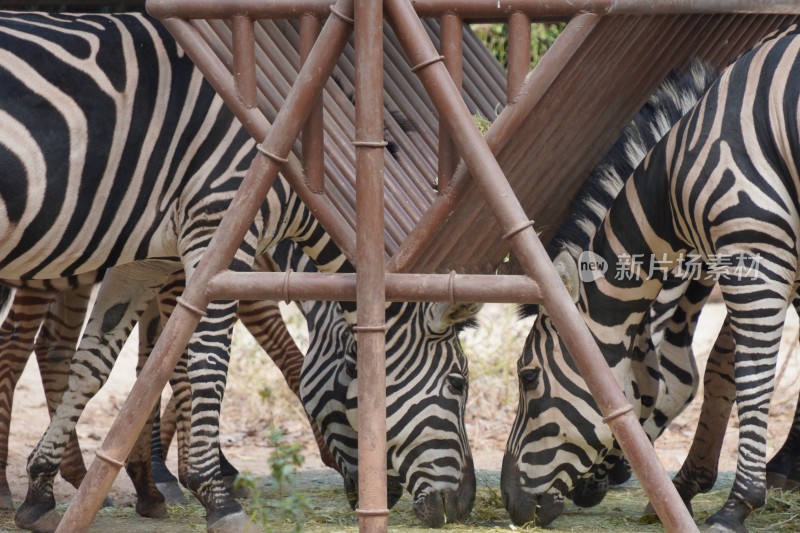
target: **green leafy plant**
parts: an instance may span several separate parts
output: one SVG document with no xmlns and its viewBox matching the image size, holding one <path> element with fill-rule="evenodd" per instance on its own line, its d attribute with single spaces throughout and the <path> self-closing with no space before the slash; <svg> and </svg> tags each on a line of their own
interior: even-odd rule
<svg viewBox="0 0 800 533">
<path fill-rule="evenodd" d="M 258 489 L 256 479 L 250 471 L 240 472 L 234 483 L 234 488 L 246 488 L 250 494 L 251 521 L 258 522 L 264 529 L 270 531 L 269 524 L 278 521 L 282 523 L 292 523 L 292 533 L 301 533 L 310 507 L 307 497 L 296 489 L 297 472 L 304 462 L 301 444 L 287 442 L 285 430 L 271 425 L 267 433 L 272 452 L 269 459 L 274 497 L 266 500 Z"/>
<path fill-rule="evenodd" d="M 503 66 L 507 68 L 508 38 L 508 26 L 504 23 L 494 23 L 490 24 L 477 24 L 470 26 L 494 56 Z M 536 66 L 544 54 L 550 47 L 564 28 L 564 23 L 550 24 L 536 23 L 531 25 L 531 68 Z"/>
</svg>

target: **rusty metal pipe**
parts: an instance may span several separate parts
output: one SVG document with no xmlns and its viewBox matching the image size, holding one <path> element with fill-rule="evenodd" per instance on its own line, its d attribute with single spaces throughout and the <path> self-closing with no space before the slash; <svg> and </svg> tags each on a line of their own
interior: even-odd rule
<svg viewBox="0 0 800 533">
<path fill-rule="evenodd" d="M 518 275 L 505 276 L 452 274 L 397 274 L 387 273 L 385 279 L 385 300 L 390 301 L 478 302 L 515 303 L 539 303 L 541 299 L 541 290 L 538 284 L 526 276 Z M 281 273 L 270 272 L 244 273 L 227 271 L 216 275 L 208 285 L 207 299 L 258 300 L 263 299 L 291 301 L 296 300 L 356 301 L 356 274 L 305 273 L 301 272 Z"/>
<path fill-rule="evenodd" d="M 639 0 L 613 0 L 607 14 L 645 15 L 666 14 L 720 14 L 729 13 L 752 14 L 800 14 L 800 5 L 794 0 L 660 0 L 656 2 L 647 2 Z"/>
<path fill-rule="evenodd" d="M 526 77 L 530 70 L 531 58 L 531 18 L 523 12 L 514 12 L 509 16 L 508 29 L 507 86 L 507 102 L 513 102 L 519 95 Z"/>
<path fill-rule="evenodd" d="M 215 274 L 227 268 L 253 219 L 257 213 L 280 168 L 279 163 L 259 153 L 250 168 L 226 215 L 212 238 L 207 250 L 197 267 L 145 365 L 97 453 L 99 460 L 94 461 L 56 531 L 60 533 L 86 532 L 112 485 L 117 474 L 131 450 L 141 429 L 144 425 L 208 304 L 205 287 Z"/>
<path fill-rule="evenodd" d="M 360 533 L 385 533 L 388 528 L 386 437 L 385 300 L 384 235 L 384 149 L 386 145 L 383 134 L 383 3 L 372 0 L 355 0 L 355 131 L 357 200 L 356 204 L 357 226 L 356 265 L 357 273 L 357 318 L 358 346 L 357 369 L 360 385 L 358 389 L 358 457 L 359 529 Z"/>
<path fill-rule="evenodd" d="M 462 35 L 462 19 L 456 15 L 446 14 L 441 17 L 440 24 L 441 31 L 440 44 L 440 49 L 443 56 L 445 65 L 456 87 L 460 90 L 462 85 L 463 42 Z M 447 189 L 459 160 L 459 155 L 448 133 L 444 120 L 439 120 L 438 178 L 438 194 L 443 194 Z"/>
<path fill-rule="evenodd" d="M 93 462 L 77 494 L 56 530 L 62 533 L 82 532 L 87 530 L 143 426 L 207 305 L 206 286 L 213 276 L 227 268 L 264 200 L 307 117 L 312 102 L 318 96 L 350 34 L 350 24 L 335 15 L 326 23 L 322 33 L 285 104 L 279 113 L 263 144 L 213 237 L 206 252 L 189 280 L 181 301 L 166 324 L 158 342 L 101 446 L 98 456 L 106 459 Z M 348 18 L 352 12 L 352 0 L 339 0 L 334 8 Z M 188 51 L 186 43 L 179 43 Z"/>
<path fill-rule="evenodd" d="M 436 60 L 437 54 L 408 0 L 386 0 L 386 12 L 441 117 L 448 121 L 448 126 L 470 172 L 504 231 L 524 271 L 541 285 L 544 302 L 551 316 L 600 410 L 613 432 L 667 530 L 673 532 L 698 531 L 696 526 L 658 459 L 649 440 L 609 368 L 593 337 L 567 292 L 527 217 L 486 142 L 473 125 L 469 113 L 450 79 L 445 67 Z"/>
<path fill-rule="evenodd" d="M 628 14 L 707 14 L 736 13 L 767 14 L 800 14 L 800 6 L 793 0 L 662 0 L 650 2 L 639 0 L 519 0 L 503 0 L 487 2 L 482 0 L 413 0 L 413 6 L 420 17 L 439 17 L 446 13 L 452 13 L 469 19 L 506 19 L 512 12 L 521 12 L 535 19 L 564 18 L 586 13 L 623 15 Z M 216 0 L 148 0 L 147 9 L 150 14 L 161 19 L 177 17 L 190 19 L 203 18 L 228 18 L 234 15 L 241 15 L 253 18 L 295 18 L 307 13 L 323 16 L 328 15 L 330 0 L 302 0 L 290 2 L 279 0 L 229 0 L 223 3 Z"/>
<path fill-rule="evenodd" d="M 494 123 L 484 138 L 495 154 L 513 138 L 516 132 L 556 79 L 562 66 L 578 54 L 582 46 L 602 17 L 594 15 L 583 15 L 572 20 L 542 59 L 534 74 L 529 77 L 521 97 L 512 105 L 508 105 Z M 464 169 L 458 171 L 452 182 L 448 195 L 438 197 L 397 252 L 387 264 L 388 270 L 398 272 L 411 270 L 425 250 L 430 250 L 439 225 L 443 223 L 457 207 L 472 185 L 468 172 Z"/>
<path fill-rule="evenodd" d="M 249 17 L 237 16 L 232 18 L 232 28 L 233 74 L 238 95 L 243 105 L 248 108 L 255 108 L 257 105 L 255 63 L 255 55 L 253 35 L 253 22 Z"/>
<path fill-rule="evenodd" d="M 231 60 L 229 51 L 218 58 L 206 52 L 207 47 L 199 32 L 206 38 L 214 34 L 216 41 L 220 39 L 217 35 L 218 25 L 211 25 L 197 21 L 197 29 L 191 24 L 180 19 L 168 19 L 163 22 L 170 32 L 182 46 L 192 60 L 234 113 L 253 138 L 262 140 L 271 126 L 259 109 L 248 109 L 241 105 L 236 94 L 226 62 Z M 349 260 L 354 262 L 355 252 L 355 236 L 352 226 L 352 221 L 344 220 L 327 196 L 315 194 L 308 189 L 303 178 L 302 165 L 294 155 L 290 155 L 289 160 L 282 170 L 282 174 L 313 212 Z M 262 93 L 261 103 L 274 98 L 274 94 L 265 89 Z M 220 46 L 215 48 L 219 54 L 224 53 Z M 282 100 L 276 110 L 283 104 Z"/>
<path fill-rule="evenodd" d="M 302 146 L 303 164 L 306 183 L 311 191 L 318 194 L 324 193 L 323 117 L 322 96 L 314 104 L 302 132 Z M 300 61 L 305 62 L 319 33 L 321 25 L 320 19 L 312 14 L 306 14 L 300 18 Z"/>
</svg>

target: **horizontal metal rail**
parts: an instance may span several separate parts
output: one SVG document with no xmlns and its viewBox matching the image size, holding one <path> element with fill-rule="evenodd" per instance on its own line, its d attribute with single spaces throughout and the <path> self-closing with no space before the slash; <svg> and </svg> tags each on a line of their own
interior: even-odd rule
<svg viewBox="0 0 800 533">
<path fill-rule="evenodd" d="M 544 0 L 413 0 L 412 5 L 420 17 L 437 17 L 448 13 L 467 18 L 489 18 L 506 17 L 516 12 L 535 18 L 570 17 L 585 13 L 622 15 L 639 14 L 711 14 L 734 13 L 771 14 L 800 14 L 800 3 L 795 0 Z M 331 0 L 299 0 L 290 2 L 278 0 L 234 0 L 223 2 L 216 0 L 149 0 L 148 11 L 157 18 L 227 18 L 234 14 L 258 18 L 292 18 L 307 13 L 325 15 L 329 13 Z"/>
<path fill-rule="evenodd" d="M 444 274 L 398 274 L 386 273 L 385 292 L 387 301 L 480 302 L 511 303 L 539 303 L 541 299 L 541 290 L 538 284 L 526 276 L 518 275 L 509 276 Z M 319 300 L 356 301 L 357 274 L 335 274 L 296 272 L 283 273 L 267 272 L 246 273 L 227 271 L 214 276 L 208 286 L 207 293 L 208 300 L 219 299 L 256 300 L 265 299 L 290 301 L 295 300 Z"/>
</svg>

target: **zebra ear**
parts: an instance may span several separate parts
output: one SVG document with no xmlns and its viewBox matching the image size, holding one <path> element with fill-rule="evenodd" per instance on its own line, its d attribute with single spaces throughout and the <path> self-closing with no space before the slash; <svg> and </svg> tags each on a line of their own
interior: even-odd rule
<svg viewBox="0 0 800 533">
<path fill-rule="evenodd" d="M 483 303 L 460 303 L 456 304 L 436 303 L 431 306 L 428 315 L 428 325 L 433 332 L 444 332 L 450 327 L 457 324 L 465 322 L 476 315 L 482 307 Z"/>
<path fill-rule="evenodd" d="M 574 303 L 578 303 L 580 292 L 580 280 L 578 268 L 574 259 L 567 249 L 563 249 L 558 253 L 553 261 L 553 264 L 561 279 L 571 296 Z"/>
</svg>

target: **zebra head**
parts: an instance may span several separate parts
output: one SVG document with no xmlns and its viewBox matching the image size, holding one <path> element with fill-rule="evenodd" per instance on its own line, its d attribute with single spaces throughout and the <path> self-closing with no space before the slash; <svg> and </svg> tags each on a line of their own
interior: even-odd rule
<svg viewBox="0 0 800 533">
<path fill-rule="evenodd" d="M 413 496 L 415 513 L 426 525 L 436 527 L 465 518 L 471 510 L 475 494 L 475 476 L 464 420 L 468 388 L 468 365 L 457 335 L 481 308 L 480 304 L 392 303 L 386 305 L 386 358 L 388 507 L 392 507 L 406 490 Z M 309 333 L 309 346 L 301 375 L 300 393 L 306 410 L 316 422 L 337 462 L 350 504 L 355 508 L 358 501 L 357 412 L 358 381 L 357 368 L 357 335 L 352 328 L 353 309 L 336 302 L 303 302 Z M 290 266 L 297 271 L 312 271 L 315 267 L 297 248 L 291 249 L 281 242 L 272 256 L 281 267 Z"/>
<path fill-rule="evenodd" d="M 504 504 L 514 524 L 534 523 L 545 526 L 561 513 L 565 496 L 570 492 L 579 478 L 586 475 L 601 461 L 612 446 L 614 439 L 586 385 L 558 334 L 551 319 L 542 306 L 525 342 L 522 354 L 517 363 L 519 391 L 519 405 L 505 451 L 501 474 L 501 487 Z M 576 269 L 562 274 L 576 301 L 579 281 Z M 560 264 L 570 264 L 571 258 Z M 559 257 L 553 262 L 559 264 Z"/>
<path fill-rule="evenodd" d="M 475 475 L 464 420 L 468 389 L 468 365 L 457 335 L 481 307 L 476 304 L 396 303 L 387 305 L 386 318 L 387 463 L 389 507 L 393 507 L 406 489 L 414 499 L 414 512 L 427 526 L 436 527 L 465 518 L 471 510 L 475 494 Z M 309 349 L 302 375 L 301 391 L 306 408 L 319 426 L 340 468 L 349 502 L 355 508 L 358 501 L 357 424 L 357 399 L 359 382 L 356 367 L 356 338 L 338 304 L 311 302 L 304 305 L 309 325 Z"/>
<path fill-rule="evenodd" d="M 543 308 L 538 315 L 518 362 L 519 406 L 505 452 L 502 473 L 502 490 L 505 504 L 513 521 L 522 524 L 534 520 L 540 524 L 547 524 L 560 514 L 564 497 L 575 487 L 575 483 L 601 461 L 613 443 L 610 430 L 604 423 L 596 405 L 546 312 Z M 577 303 L 580 279 L 574 260 L 590 248 L 591 241 L 629 177 L 649 151 L 700 98 L 717 77 L 716 69 L 695 59 L 685 71 L 671 72 L 621 134 L 610 150 L 590 174 L 583 187 L 570 206 L 568 215 L 551 242 L 549 252 Z M 607 346 L 609 359 L 629 393 L 628 397 L 641 402 L 638 387 L 630 380 L 630 368 L 620 364 L 620 354 L 628 349 L 614 344 Z M 638 348 L 640 352 L 654 352 L 653 340 L 640 324 L 629 323 L 625 335 L 634 336 L 644 332 L 646 343 Z M 598 341 L 609 337 L 608 321 L 599 320 L 595 333 Z M 621 313 L 609 304 L 604 317 L 612 321 Z M 581 503 L 597 501 L 601 494 L 595 493 Z M 563 255 L 556 256 L 557 250 L 566 250 Z"/>
<path fill-rule="evenodd" d="M 480 309 L 478 304 L 398 303 L 387 306 L 386 362 L 387 366 L 387 462 L 389 473 L 414 497 L 414 510 L 418 517 L 429 526 L 442 526 L 446 518 L 451 522 L 465 518 L 471 510 L 475 494 L 475 475 L 464 420 L 468 389 L 468 364 L 459 341 L 458 332 Z M 348 390 L 348 415 L 351 420 L 357 420 L 357 379 Z"/>
</svg>

